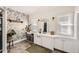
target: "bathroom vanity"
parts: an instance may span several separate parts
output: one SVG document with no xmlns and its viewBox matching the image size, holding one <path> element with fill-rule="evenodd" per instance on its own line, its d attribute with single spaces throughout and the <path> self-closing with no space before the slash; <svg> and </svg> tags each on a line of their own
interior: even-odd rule
<svg viewBox="0 0 79 59">
<path fill-rule="evenodd" d="M 46 48 L 53 50 L 54 50 L 54 37 L 55 35 L 43 34 L 39 33 L 35 33 L 34 36 L 34 43 Z"/>
</svg>

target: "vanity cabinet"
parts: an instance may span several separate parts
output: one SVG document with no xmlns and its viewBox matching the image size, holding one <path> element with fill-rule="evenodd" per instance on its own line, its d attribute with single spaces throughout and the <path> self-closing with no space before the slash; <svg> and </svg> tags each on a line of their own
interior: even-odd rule
<svg viewBox="0 0 79 59">
<path fill-rule="evenodd" d="M 43 46 L 52 50 L 53 50 L 53 45 L 54 41 L 53 41 L 52 37 L 44 36 L 42 36 L 42 46 Z"/>
<path fill-rule="evenodd" d="M 53 50 L 54 45 L 54 41 L 53 41 L 52 37 L 48 36 L 44 34 L 43 35 L 41 34 L 37 35 L 39 34 L 35 34 L 34 37 L 34 43 L 44 47 L 49 49 Z"/>
<path fill-rule="evenodd" d="M 64 51 L 68 52 L 75 53 L 77 52 L 78 54 L 78 41 L 76 40 L 69 39 L 71 40 L 65 40 L 64 43 Z"/>
<path fill-rule="evenodd" d="M 72 39 L 60 38 L 56 38 L 55 41 L 55 48 L 62 51 L 67 52 L 74 53 L 78 52 L 77 53 L 79 52 L 78 49 L 78 40 Z"/>
<path fill-rule="evenodd" d="M 40 36 L 36 35 L 34 35 L 34 43 L 40 45 L 42 45 L 42 41 Z"/>
<path fill-rule="evenodd" d="M 62 39 L 56 38 L 54 41 L 55 45 L 54 43 L 54 48 L 61 50 L 64 50 L 64 40 Z"/>
</svg>

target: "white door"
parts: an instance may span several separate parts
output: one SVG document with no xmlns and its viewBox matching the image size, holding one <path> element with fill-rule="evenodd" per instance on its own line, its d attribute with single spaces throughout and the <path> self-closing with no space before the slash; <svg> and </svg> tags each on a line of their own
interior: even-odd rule
<svg viewBox="0 0 79 59">
<path fill-rule="evenodd" d="M 38 35 L 34 35 L 34 43 L 40 45 L 42 44 L 41 37 Z"/>
<path fill-rule="evenodd" d="M 64 51 L 74 53 L 74 52 L 78 52 L 78 46 L 77 42 L 78 44 L 77 40 L 65 40 L 64 43 Z"/>
<path fill-rule="evenodd" d="M 55 39 L 54 43 L 54 47 L 57 49 L 62 50 L 64 50 L 64 41 L 63 40 L 58 38 L 59 39 Z"/>
</svg>

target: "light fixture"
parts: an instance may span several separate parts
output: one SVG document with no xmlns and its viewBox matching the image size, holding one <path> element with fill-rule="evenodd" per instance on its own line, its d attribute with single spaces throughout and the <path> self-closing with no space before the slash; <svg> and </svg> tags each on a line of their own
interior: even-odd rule
<svg viewBox="0 0 79 59">
<path fill-rule="evenodd" d="M 40 21 L 40 19 L 37 20 Z"/>
<path fill-rule="evenodd" d="M 56 17 L 52 17 L 53 21 L 55 18 Z"/>
</svg>

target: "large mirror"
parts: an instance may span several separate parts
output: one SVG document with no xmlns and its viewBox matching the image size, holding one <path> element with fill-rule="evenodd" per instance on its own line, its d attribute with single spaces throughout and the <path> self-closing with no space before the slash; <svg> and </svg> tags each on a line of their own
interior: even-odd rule
<svg viewBox="0 0 79 59">
<path fill-rule="evenodd" d="M 48 31 L 48 19 L 46 18 L 42 18 L 44 19 L 38 20 L 38 29 L 39 33 L 47 33 Z"/>
</svg>

